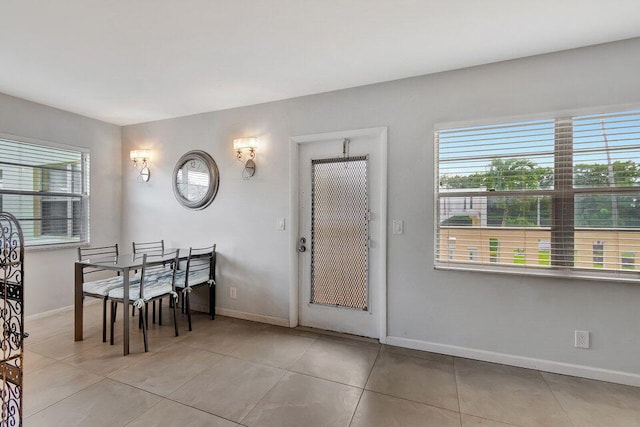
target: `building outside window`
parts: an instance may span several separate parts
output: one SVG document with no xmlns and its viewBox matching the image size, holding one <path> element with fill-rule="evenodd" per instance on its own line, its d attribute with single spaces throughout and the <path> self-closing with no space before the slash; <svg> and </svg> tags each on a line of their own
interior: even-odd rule
<svg viewBox="0 0 640 427">
<path fill-rule="evenodd" d="M 452 259 L 445 249 L 452 237 L 467 247 L 478 247 L 478 255 L 473 264 L 474 269 L 493 269 L 516 272 L 568 270 L 577 275 L 595 274 L 595 269 L 602 270 L 597 276 L 622 277 L 631 264 L 631 254 L 640 251 L 640 138 L 640 110 L 621 113 L 558 117 L 541 120 L 468 127 L 446 128 L 435 132 L 438 181 L 436 185 L 437 220 L 436 267 L 471 268 L 463 264 L 471 260 Z M 514 255 L 500 257 L 498 247 L 501 253 Z M 628 275 L 629 280 L 639 280 L 634 276 Z M 526 257 L 527 252 L 538 255 Z"/>
<path fill-rule="evenodd" d="M 23 230 L 26 246 L 40 246 L 83 243 L 89 241 L 89 153 L 82 150 L 0 138 L 0 166 L 2 173 L 0 180 L 0 196 L 2 210 L 13 214 L 18 219 Z"/>
</svg>

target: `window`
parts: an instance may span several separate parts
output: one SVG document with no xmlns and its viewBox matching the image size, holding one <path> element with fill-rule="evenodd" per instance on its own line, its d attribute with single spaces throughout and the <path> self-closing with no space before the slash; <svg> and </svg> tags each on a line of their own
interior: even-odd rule
<svg viewBox="0 0 640 427">
<path fill-rule="evenodd" d="M 550 265 L 550 250 L 551 244 L 549 240 L 538 240 L 538 264 L 547 266 Z"/>
<path fill-rule="evenodd" d="M 449 237 L 448 246 L 448 259 L 451 260 L 455 260 L 456 246 L 456 238 L 454 237 Z"/>
<path fill-rule="evenodd" d="M 0 138 L 0 171 L 0 200 L 2 209 L 16 216 L 22 228 L 27 246 L 40 246 L 87 242 L 89 234 L 89 154 L 84 151 L 59 148 Z"/>
<path fill-rule="evenodd" d="M 621 264 L 623 269 L 630 270 L 634 270 L 635 268 L 635 253 L 629 252 L 622 252 L 621 255 Z"/>
<path fill-rule="evenodd" d="M 439 130 L 435 134 L 438 180 L 436 187 L 437 218 L 436 267 L 486 269 L 497 271 L 552 273 L 559 270 L 570 271 L 579 276 L 612 277 L 639 280 L 628 271 L 635 259 L 627 255 L 640 251 L 640 115 L 640 110 L 621 113 L 559 117 L 551 119 Z M 474 261 L 451 258 L 442 250 L 452 238 L 479 249 Z"/>
<path fill-rule="evenodd" d="M 526 256 L 525 249 L 523 248 L 518 248 L 514 250 L 513 261 L 514 264 L 525 264 L 526 260 Z"/>
<path fill-rule="evenodd" d="M 595 241 L 593 244 L 593 268 L 604 268 L 604 251 L 605 245 L 604 241 Z"/>
<path fill-rule="evenodd" d="M 489 261 L 493 263 L 497 263 L 498 262 L 499 252 L 499 239 L 497 238 L 490 238 L 489 241 Z"/>
</svg>

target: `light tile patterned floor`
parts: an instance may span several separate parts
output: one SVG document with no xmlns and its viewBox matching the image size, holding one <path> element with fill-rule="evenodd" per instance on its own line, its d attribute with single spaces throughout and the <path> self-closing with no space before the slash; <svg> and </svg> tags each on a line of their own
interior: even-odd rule
<svg viewBox="0 0 640 427">
<path fill-rule="evenodd" d="M 116 324 L 116 346 L 101 343 L 101 305 L 88 304 L 85 311 L 85 342 L 73 343 L 71 311 L 28 322 L 25 329 L 32 335 L 26 342 L 25 369 L 25 426 L 206 426 L 221 427 L 244 426 L 326 426 L 381 427 L 402 426 L 467 427 L 481 426 L 562 427 L 640 427 L 640 388 L 612 384 L 380 345 L 372 341 L 318 333 L 312 330 L 290 329 L 219 316 L 213 322 L 204 314 L 194 314 L 194 332 L 187 332 L 186 317 L 180 316 L 180 337 L 174 337 L 172 325 L 151 325 L 149 335 L 150 353 L 143 353 L 141 334 L 134 321 L 131 340 L 132 355 L 122 357 L 122 323 Z"/>
</svg>

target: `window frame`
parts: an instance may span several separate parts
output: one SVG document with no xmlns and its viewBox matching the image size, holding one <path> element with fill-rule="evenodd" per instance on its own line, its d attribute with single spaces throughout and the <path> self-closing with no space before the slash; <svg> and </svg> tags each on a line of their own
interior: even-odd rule
<svg viewBox="0 0 640 427">
<path fill-rule="evenodd" d="M 25 244 L 25 251 L 30 252 L 35 252 L 62 249 L 66 249 L 89 246 L 91 239 L 91 211 L 90 207 L 91 203 L 90 185 L 91 181 L 91 150 L 87 147 L 60 143 L 51 141 L 5 133 L 0 132 L 0 138 L 10 142 L 33 145 L 46 148 L 71 151 L 81 155 L 81 193 L 77 200 L 84 204 L 86 213 L 82 223 L 86 231 L 79 241 L 67 242 L 43 243 L 35 243 Z M 33 196 L 46 197 L 50 197 L 56 192 L 37 192 L 33 191 Z M 69 198 L 69 199 L 73 205 L 73 198 Z"/>
<path fill-rule="evenodd" d="M 594 108 L 584 108 L 564 110 L 558 110 L 551 112 L 497 117 L 474 120 L 439 122 L 434 125 L 432 135 L 434 167 L 433 174 L 433 220 L 435 232 L 433 243 L 434 269 L 446 271 L 463 271 L 558 278 L 621 282 L 640 284 L 640 275 L 638 270 L 629 270 L 622 268 L 622 262 L 619 270 L 602 270 L 579 267 L 575 264 L 576 248 L 575 243 L 570 253 L 563 254 L 564 258 L 570 257 L 574 260 L 570 266 L 554 265 L 550 258 L 550 266 L 537 265 L 510 266 L 500 263 L 500 251 L 498 245 L 497 262 L 489 257 L 486 263 L 477 263 L 454 260 L 453 262 L 449 259 L 446 252 L 439 248 L 440 234 L 439 218 L 440 214 L 440 174 L 439 145 L 437 141 L 437 133 L 441 131 L 473 127 L 507 125 L 511 123 L 528 122 L 543 120 L 556 120 L 555 151 L 562 148 L 558 143 L 558 126 L 566 125 L 563 120 L 571 120 L 575 117 L 624 113 L 628 111 L 640 110 L 640 104 L 635 103 Z M 600 190 L 576 188 L 572 183 L 568 188 L 560 189 L 556 186 L 551 190 L 532 190 L 532 194 L 536 192 L 552 196 L 562 194 L 566 201 L 568 195 L 596 193 Z M 565 170 L 573 176 L 572 154 L 570 165 L 564 164 Z M 460 194 L 473 197 L 482 195 L 469 192 Z M 571 223 L 571 232 L 582 229 Z M 439 251 L 444 254 L 440 262 L 438 256 Z M 571 205 L 575 204 L 575 197 L 571 197 Z M 512 195 L 519 195 L 514 190 Z M 557 167 L 554 163 L 554 174 Z M 541 227 L 548 230 L 552 227 Z M 640 187 L 634 187 L 639 191 Z M 573 152 L 573 141 L 571 143 Z"/>
</svg>

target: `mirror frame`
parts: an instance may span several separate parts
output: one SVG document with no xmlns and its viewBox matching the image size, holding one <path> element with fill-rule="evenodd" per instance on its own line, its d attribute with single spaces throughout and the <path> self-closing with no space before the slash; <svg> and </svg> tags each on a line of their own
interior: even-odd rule
<svg viewBox="0 0 640 427">
<path fill-rule="evenodd" d="M 218 192 L 220 179 L 217 165 L 214 159 L 207 153 L 201 150 L 193 150 L 184 154 L 177 162 L 172 175 L 172 186 L 175 197 L 182 206 L 188 209 L 195 210 L 200 210 L 209 206 L 215 198 Z M 209 187 L 206 193 L 202 199 L 195 201 L 191 201 L 182 196 L 179 191 L 177 185 L 177 178 L 179 170 L 188 162 L 193 160 L 198 160 L 203 162 L 207 168 L 209 175 Z"/>
</svg>

